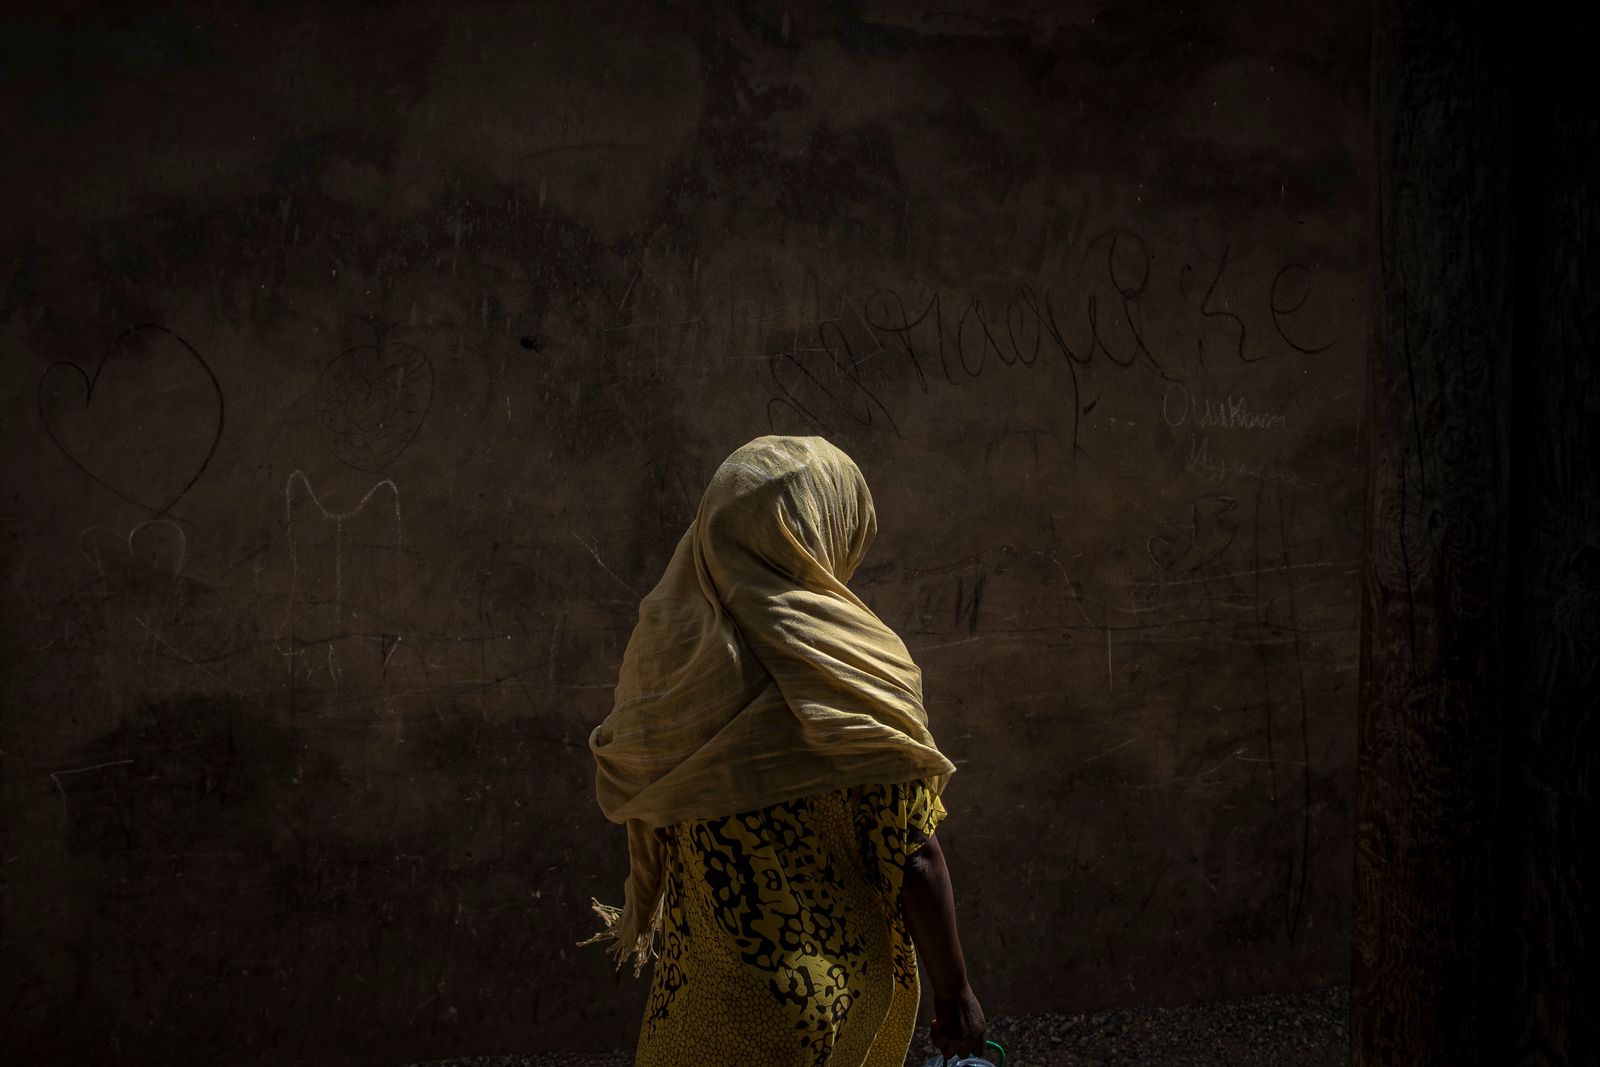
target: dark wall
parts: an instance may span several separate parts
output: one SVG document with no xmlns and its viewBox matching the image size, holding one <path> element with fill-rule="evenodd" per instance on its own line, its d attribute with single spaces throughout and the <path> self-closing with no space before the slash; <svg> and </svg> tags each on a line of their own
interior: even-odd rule
<svg viewBox="0 0 1600 1067">
<path fill-rule="evenodd" d="M 1352 1003 L 1353 1063 L 1364 1065 L 1573 1065 L 1600 1062 L 1592 999 L 1596 934 L 1595 694 L 1600 681 L 1600 499 L 1600 390 L 1595 360 L 1600 294 L 1591 270 L 1600 242 L 1593 198 L 1600 181 L 1600 110 L 1581 83 L 1597 18 L 1534 4 L 1508 26 L 1501 9 L 1478 3 L 1384 0 L 1376 5 L 1374 130 L 1377 161 L 1370 389 L 1371 474 L 1366 549 Z"/>
<path fill-rule="evenodd" d="M 882 532 L 855 584 L 922 662 L 936 735 L 958 764 L 946 830 L 975 978 L 992 1013 L 1150 1003 L 1318 986 L 1346 975 L 1354 787 L 1367 145 L 1366 14 L 1336 4 L 1043 5 L 1026 18 L 1004 5 L 494 5 L 93 7 L 13 19 L 4 42 L 0 433 L 4 454 L 2 1042 L 41 1059 L 388 1063 L 453 1052 L 619 1045 L 631 1038 L 643 991 L 587 948 L 588 898 L 620 896 L 623 842 L 594 807 L 586 733 L 603 715 L 633 617 L 720 458 L 760 432 L 823 432 L 857 458 L 875 492 Z"/>
</svg>

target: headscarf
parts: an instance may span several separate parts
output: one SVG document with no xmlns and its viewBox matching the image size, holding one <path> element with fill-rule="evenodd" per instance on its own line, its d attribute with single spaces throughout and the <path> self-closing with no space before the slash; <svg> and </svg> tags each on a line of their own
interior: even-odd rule
<svg viewBox="0 0 1600 1067">
<path fill-rule="evenodd" d="M 628 828 L 630 867 L 622 910 L 594 904 L 610 928 L 590 940 L 612 939 L 619 966 L 631 954 L 637 972 L 651 951 L 663 894 L 664 847 L 652 830 L 684 821 L 730 815 L 851 786 L 929 778 L 939 790 L 955 768 L 933 743 L 922 702 L 921 673 L 900 638 L 845 586 L 877 532 L 873 502 L 861 472 L 846 454 L 821 437 L 764 436 L 739 448 L 718 468 L 657 586 L 644 598 L 620 668 L 613 710 L 591 735 L 598 800 L 607 818 Z"/>
</svg>

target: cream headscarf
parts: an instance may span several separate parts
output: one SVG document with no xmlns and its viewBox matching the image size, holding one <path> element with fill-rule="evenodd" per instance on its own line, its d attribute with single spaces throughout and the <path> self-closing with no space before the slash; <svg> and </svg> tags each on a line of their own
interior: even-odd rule
<svg viewBox="0 0 1600 1067">
<path fill-rule="evenodd" d="M 861 472 L 846 454 L 822 438 L 765 436 L 738 449 L 719 467 L 657 586 L 644 599 L 621 665 L 612 713 L 591 734 L 599 802 L 607 819 L 627 825 L 631 866 L 622 910 L 595 905 L 610 928 L 592 940 L 612 938 L 619 966 L 631 954 L 638 970 L 648 956 L 660 915 L 664 856 L 653 829 L 687 820 L 729 815 L 849 786 L 930 778 L 940 790 L 955 767 L 936 749 L 922 704 L 921 675 L 901 639 L 845 586 L 877 531 L 873 503 Z"/>
</svg>

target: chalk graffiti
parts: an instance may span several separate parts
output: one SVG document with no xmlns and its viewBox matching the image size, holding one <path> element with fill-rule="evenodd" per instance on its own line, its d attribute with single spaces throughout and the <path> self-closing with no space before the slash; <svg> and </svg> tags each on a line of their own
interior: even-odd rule
<svg viewBox="0 0 1600 1067">
<path fill-rule="evenodd" d="M 318 666 L 336 687 L 350 671 L 335 652 L 335 643 L 352 635 L 372 640 L 375 646 L 366 666 L 378 674 L 401 638 L 391 619 L 391 605 L 396 595 L 404 540 L 400 492 L 392 479 L 378 480 L 349 510 L 335 511 L 322 502 L 303 470 L 291 472 L 284 486 L 284 519 L 288 545 L 289 583 L 286 612 L 277 632 L 278 651 L 291 660 L 291 667 L 304 671 L 314 649 Z M 388 506 L 373 502 L 387 496 Z"/>
<path fill-rule="evenodd" d="M 1181 383 L 1170 383 L 1164 391 L 1161 407 L 1163 421 L 1169 426 L 1175 428 L 1187 425 L 1203 428 L 1266 430 L 1287 428 L 1288 417 L 1281 413 L 1251 409 L 1248 397 L 1230 394 L 1220 400 L 1204 395 L 1196 397 Z"/>
<path fill-rule="evenodd" d="M 1145 550 L 1151 566 L 1129 586 L 1130 598 L 1137 611 L 1146 612 L 1170 604 L 1200 604 L 1208 613 L 1217 606 L 1241 608 L 1251 605 L 1251 593 L 1235 575 L 1249 567 L 1233 557 L 1233 550 L 1240 528 L 1237 498 L 1229 493 L 1199 495 L 1188 502 L 1181 518 L 1165 522 L 1145 540 Z"/>
<path fill-rule="evenodd" d="M 123 597 L 137 597 L 141 591 L 146 604 L 135 608 L 130 618 L 148 635 L 150 649 L 155 649 L 158 644 L 172 647 L 161 633 L 165 620 L 170 616 L 180 580 L 188 560 L 188 538 L 180 525 L 168 519 L 153 519 L 135 525 L 123 540 L 127 561 L 140 563 L 158 576 L 154 592 L 161 600 L 158 608 L 149 592 L 138 590 L 128 575 L 108 571 L 101 547 L 91 535 L 105 528 L 92 527 L 80 534 L 79 546 L 92 561 L 99 578 L 116 586 Z"/>
<path fill-rule="evenodd" d="M 167 628 L 182 607 L 181 584 L 188 561 L 188 539 L 181 525 L 168 519 L 154 519 L 136 524 L 125 534 L 102 525 L 87 526 L 77 537 L 77 546 L 93 574 L 54 597 L 34 597 L 36 617 L 33 633 L 36 651 L 76 651 L 94 655 L 130 655 L 140 671 L 144 671 L 152 653 L 176 652 Z"/>
<path fill-rule="evenodd" d="M 1294 488 L 1316 488 L 1319 483 L 1299 476 L 1278 461 L 1254 462 L 1225 457 L 1212 451 L 1207 435 L 1196 434 L 1191 437 L 1183 467 L 1185 471 L 1219 485 L 1231 479 L 1249 479 L 1272 482 Z"/>
<path fill-rule="evenodd" d="M 335 531 L 335 551 L 333 556 L 334 604 L 336 610 L 342 610 L 344 605 L 344 523 L 363 514 L 368 503 L 380 490 L 387 490 L 392 497 L 394 524 L 393 549 L 397 554 L 403 546 L 403 533 L 399 491 L 392 479 L 384 479 L 374 484 L 351 510 L 340 512 L 332 512 L 322 503 L 303 471 L 295 470 L 288 478 L 285 488 L 285 518 L 289 535 L 289 552 L 291 568 L 291 588 L 297 588 L 300 571 L 300 562 L 295 524 L 295 488 L 298 483 L 305 498 L 317 509 L 320 519 L 333 522 Z"/>
</svg>

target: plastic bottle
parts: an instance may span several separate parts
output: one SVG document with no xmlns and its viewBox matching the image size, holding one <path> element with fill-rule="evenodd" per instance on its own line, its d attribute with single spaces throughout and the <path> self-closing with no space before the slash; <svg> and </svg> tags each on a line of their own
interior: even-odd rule
<svg viewBox="0 0 1600 1067">
<path fill-rule="evenodd" d="M 925 1061 L 922 1067 L 998 1067 L 1006 1067 L 1006 1050 L 995 1041 L 986 1041 L 986 1047 L 996 1050 L 999 1054 L 997 1062 L 980 1055 L 970 1055 L 950 1060 L 938 1054 Z"/>
</svg>

